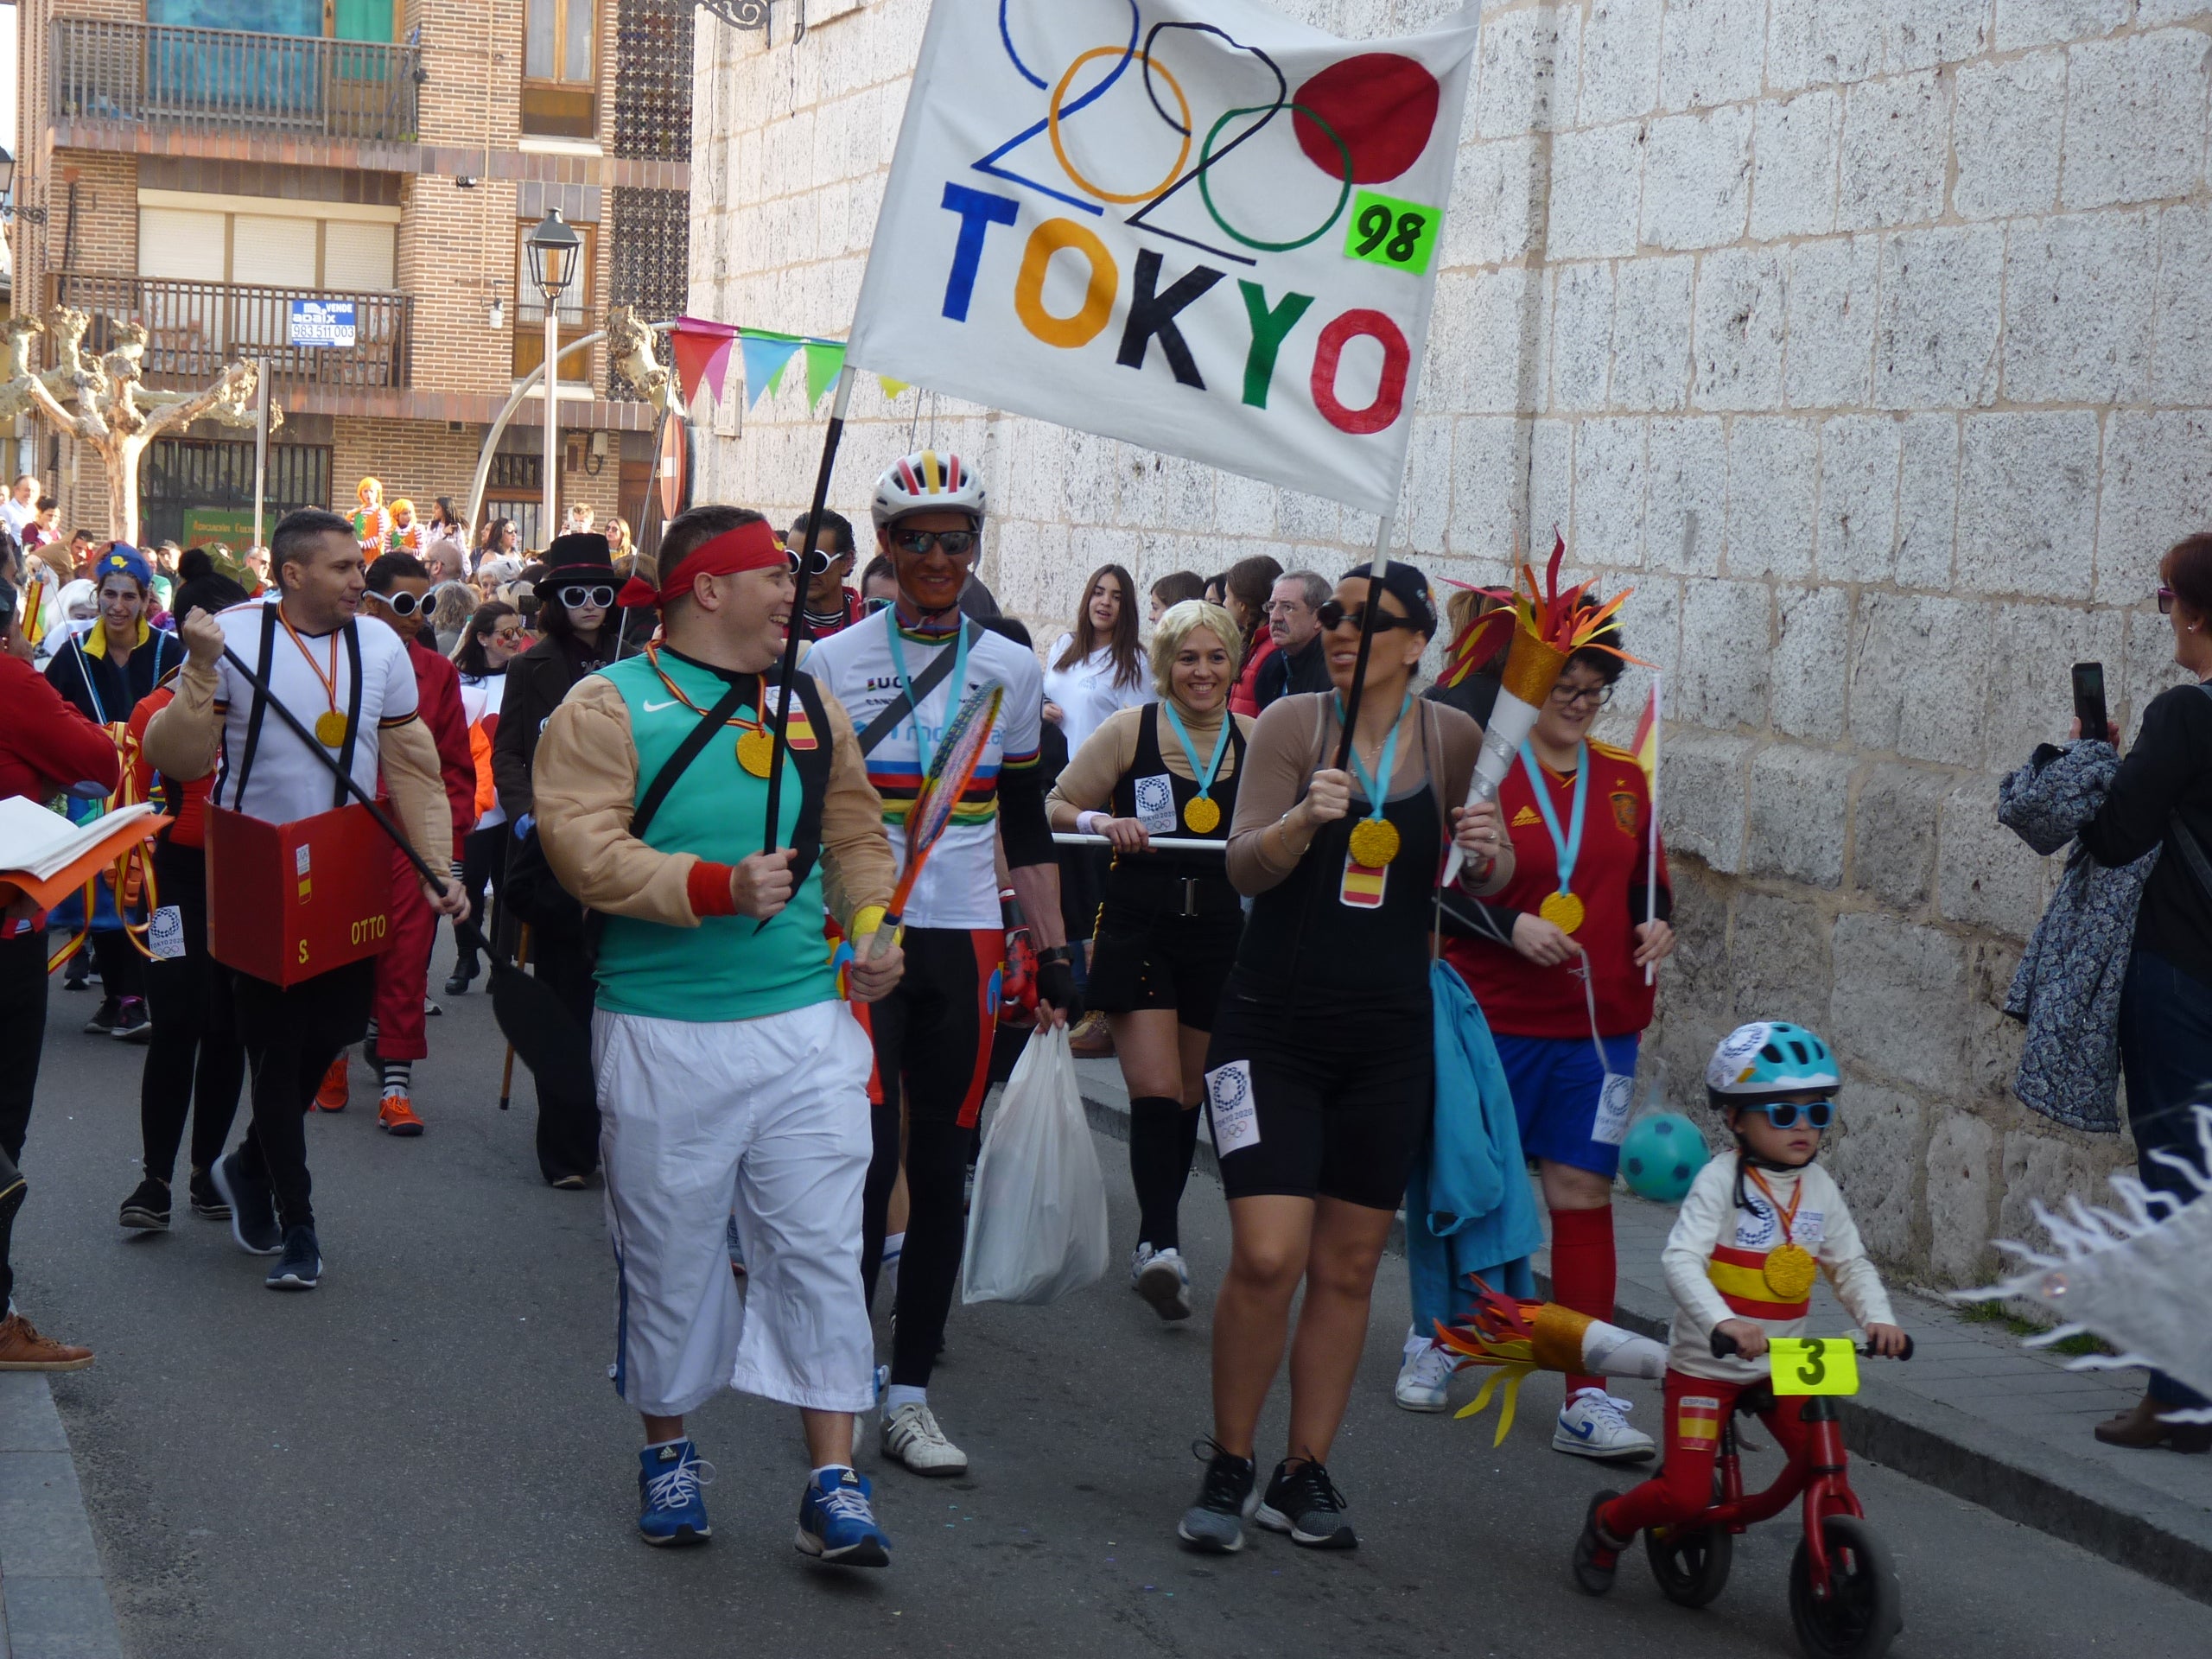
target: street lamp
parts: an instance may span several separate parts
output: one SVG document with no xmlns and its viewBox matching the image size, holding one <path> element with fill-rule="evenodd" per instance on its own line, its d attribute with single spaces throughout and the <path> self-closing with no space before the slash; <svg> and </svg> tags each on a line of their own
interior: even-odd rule
<svg viewBox="0 0 2212 1659">
<path fill-rule="evenodd" d="M 0 147 L 0 222 L 10 221 L 18 218 L 33 224 L 45 224 L 48 219 L 48 211 L 42 207 L 17 207 L 11 200 L 16 163 L 13 156 L 3 147 Z"/>
<path fill-rule="evenodd" d="M 556 531 L 557 428 L 556 410 L 559 308 L 563 295 L 573 283 L 582 260 L 582 239 L 565 221 L 559 209 L 550 209 L 524 241 L 530 276 L 543 296 L 544 308 L 543 534 L 542 547 L 549 547 Z"/>
</svg>

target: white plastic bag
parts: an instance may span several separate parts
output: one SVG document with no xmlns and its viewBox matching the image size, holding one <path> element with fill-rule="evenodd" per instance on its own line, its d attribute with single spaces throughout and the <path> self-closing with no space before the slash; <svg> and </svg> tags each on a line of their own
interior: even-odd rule
<svg viewBox="0 0 2212 1659">
<path fill-rule="evenodd" d="M 1046 1304 L 1099 1280 L 1109 1265 L 1109 1233 L 1103 1173 L 1082 1103 L 1068 1033 L 1065 1027 L 1033 1033 L 1026 1045 L 988 1128 L 978 1160 L 963 1261 L 963 1300 Z"/>
</svg>

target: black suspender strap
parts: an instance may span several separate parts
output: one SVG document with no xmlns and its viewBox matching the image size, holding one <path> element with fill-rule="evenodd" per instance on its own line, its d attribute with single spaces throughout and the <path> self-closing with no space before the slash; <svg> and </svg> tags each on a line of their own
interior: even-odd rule
<svg viewBox="0 0 2212 1659">
<path fill-rule="evenodd" d="M 742 680 L 731 685 L 721 699 L 695 726 L 652 779 L 633 814 L 629 833 L 640 841 L 676 784 L 711 740 L 724 728 L 753 688 Z"/>
<path fill-rule="evenodd" d="M 363 666 L 359 650 L 357 622 L 349 621 L 342 632 L 349 661 L 349 684 L 345 732 L 339 760 L 339 777 L 334 786 L 333 810 L 346 805 L 348 790 L 346 780 L 351 778 L 360 723 L 359 712 L 363 706 Z"/>
<path fill-rule="evenodd" d="M 257 684 L 251 688 L 252 701 L 244 750 L 232 795 L 231 810 L 242 811 L 245 791 L 260 740 L 268 701 Z M 257 658 L 257 675 L 260 684 L 266 684 L 271 674 L 274 635 L 279 620 L 275 602 L 264 605 L 262 633 Z"/>
</svg>

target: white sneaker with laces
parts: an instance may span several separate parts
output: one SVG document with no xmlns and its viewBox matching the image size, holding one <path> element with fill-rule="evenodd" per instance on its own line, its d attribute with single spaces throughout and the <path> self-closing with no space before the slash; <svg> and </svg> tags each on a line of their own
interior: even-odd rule
<svg viewBox="0 0 2212 1659">
<path fill-rule="evenodd" d="M 1179 1320 L 1189 1318 L 1192 1311 L 1189 1293 L 1190 1276 L 1187 1266 L 1175 1246 L 1156 1250 L 1147 1243 L 1141 1243 L 1132 1251 L 1130 1273 L 1133 1289 L 1150 1305 L 1163 1320 Z"/>
<path fill-rule="evenodd" d="M 1403 1409 L 1424 1413 L 1439 1413 L 1447 1408 L 1447 1382 L 1457 1364 L 1452 1354 L 1433 1343 L 1409 1337 L 1395 1386 L 1395 1403 Z"/>
<path fill-rule="evenodd" d="M 1652 1438 L 1628 1426 L 1624 1414 L 1632 1409 L 1632 1402 L 1609 1395 L 1602 1389 L 1583 1388 L 1570 1396 L 1560 1413 L 1552 1443 L 1555 1450 L 1605 1463 L 1646 1462 L 1656 1454 Z"/>
<path fill-rule="evenodd" d="M 968 1455 L 947 1439 L 927 1404 L 911 1402 L 885 1414 L 881 1427 L 880 1445 L 883 1454 L 918 1474 L 932 1477 L 951 1476 L 965 1472 L 969 1465 Z"/>
</svg>

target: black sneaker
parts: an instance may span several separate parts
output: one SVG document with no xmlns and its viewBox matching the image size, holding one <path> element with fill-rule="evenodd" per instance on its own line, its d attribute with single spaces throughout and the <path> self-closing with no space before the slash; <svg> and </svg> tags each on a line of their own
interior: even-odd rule
<svg viewBox="0 0 2212 1659">
<path fill-rule="evenodd" d="M 1208 1438 L 1192 1444 L 1192 1453 L 1208 1464 L 1198 1501 L 1185 1511 L 1177 1529 L 1178 1537 L 1187 1547 L 1205 1553 L 1236 1553 L 1245 1546 L 1243 1522 L 1251 1516 L 1257 1500 L 1255 1465 L 1249 1459 L 1229 1453 Z"/>
<path fill-rule="evenodd" d="M 276 1255 L 284 1248 L 285 1234 L 277 1224 L 273 1192 L 264 1175 L 245 1170 L 240 1152 L 234 1151 L 219 1160 L 209 1172 L 213 1185 L 231 1211 L 230 1219 L 233 1237 L 242 1250 L 254 1255 Z"/>
<path fill-rule="evenodd" d="M 1255 1517 L 1261 1526 L 1288 1534 L 1295 1543 L 1310 1548 L 1340 1549 L 1357 1548 L 1357 1536 L 1344 1514 L 1345 1504 L 1322 1464 L 1312 1460 L 1286 1461 L 1278 1465 Z"/>
<path fill-rule="evenodd" d="M 82 966 L 73 963 L 65 973 L 62 988 L 73 992 L 84 992 L 90 988 L 89 972 Z"/>
<path fill-rule="evenodd" d="M 194 1216 L 206 1219 L 227 1221 L 232 1216 L 232 1208 L 215 1186 L 209 1170 L 194 1169 L 188 1179 L 188 1195 L 190 1210 Z"/>
<path fill-rule="evenodd" d="M 315 1289 L 322 1268 L 316 1236 L 312 1227 L 305 1224 L 291 1227 L 285 1231 L 282 1257 L 265 1278 L 266 1286 L 274 1290 L 301 1291 Z"/>
<path fill-rule="evenodd" d="M 82 1029 L 86 1034 L 111 1035 L 121 1017 L 122 1005 L 119 1000 L 111 995 L 104 998 Z"/>
<path fill-rule="evenodd" d="M 166 1230 L 169 1227 L 171 1213 L 170 1189 L 168 1184 L 150 1177 L 144 1179 L 120 1206 L 119 1224 L 124 1229 L 140 1231 Z"/>
<path fill-rule="evenodd" d="M 1587 1506 L 1585 1525 L 1575 1544 L 1572 1560 L 1572 1573 L 1577 1585 L 1584 1592 L 1596 1597 L 1608 1592 L 1614 1584 L 1619 1554 L 1627 1548 L 1627 1542 L 1612 1539 L 1605 1533 L 1599 1522 L 1599 1510 L 1621 1495 L 1618 1491 L 1607 1490 L 1596 1492 Z"/>
<path fill-rule="evenodd" d="M 454 971 L 443 983 L 445 995 L 454 996 L 465 995 L 480 971 L 479 962 L 473 954 L 457 960 Z"/>
<path fill-rule="evenodd" d="M 149 1043 L 152 1034 L 151 1022 L 143 998 L 131 997 L 122 1000 L 117 1019 L 109 1033 L 116 1039 L 143 1045 Z"/>
</svg>

